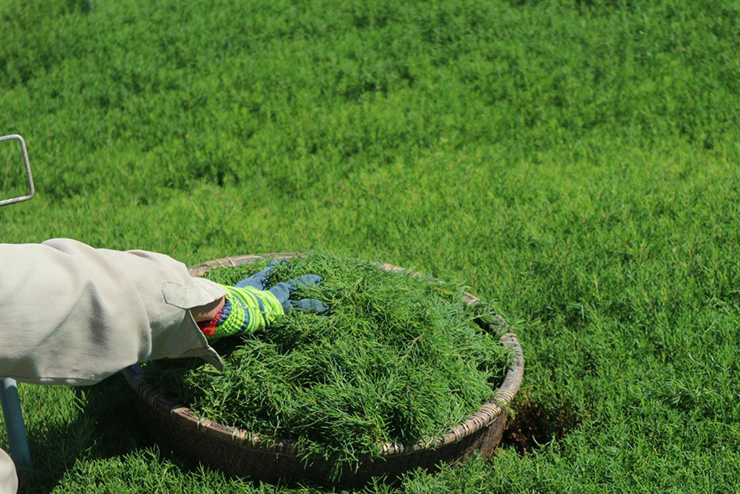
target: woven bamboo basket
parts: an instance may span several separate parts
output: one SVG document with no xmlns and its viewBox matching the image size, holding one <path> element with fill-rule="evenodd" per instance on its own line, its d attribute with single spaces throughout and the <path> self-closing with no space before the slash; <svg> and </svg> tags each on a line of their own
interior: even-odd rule
<svg viewBox="0 0 740 494">
<path fill-rule="evenodd" d="M 124 369 L 124 375 L 135 393 L 137 411 L 149 435 L 156 441 L 171 449 L 193 463 L 203 463 L 223 471 L 229 475 L 270 482 L 281 480 L 309 480 L 322 484 L 331 484 L 329 476 L 332 465 L 319 457 L 304 458 L 292 439 L 269 440 L 256 433 L 220 424 L 195 414 L 192 410 L 159 393 L 153 384 L 148 383 L 137 365 Z M 501 441 L 507 418 L 506 408 L 519 389 L 524 370 L 523 355 L 516 336 L 511 332 L 500 336 L 501 343 L 510 348 L 513 358 L 504 380 L 493 399 L 484 404 L 461 424 L 450 429 L 446 434 L 429 442 L 410 444 L 386 443 L 382 448 L 379 457 L 363 457 L 359 464 L 343 469 L 338 483 L 345 486 L 359 486 L 376 476 L 386 476 L 390 480 L 411 469 L 422 468 L 432 472 L 442 461 L 454 465 L 477 453 L 489 459 Z M 210 261 L 189 268 L 191 275 L 201 276 L 211 269 L 256 262 L 269 258 L 291 258 L 295 253 L 245 255 Z M 470 305 L 480 300 L 465 292 L 464 299 Z M 382 263 L 384 269 L 399 271 L 403 268 Z M 500 332 L 500 326 L 485 328 Z M 501 317 L 500 322 L 504 328 L 505 322 Z"/>
</svg>

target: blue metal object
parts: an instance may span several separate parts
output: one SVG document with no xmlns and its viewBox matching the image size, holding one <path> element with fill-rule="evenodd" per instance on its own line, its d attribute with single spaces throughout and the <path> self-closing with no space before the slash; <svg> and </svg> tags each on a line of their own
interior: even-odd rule
<svg viewBox="0 0 740 494">
<path fill-rule="evenodd" d="M 7 430 L 11 456 L 17 467 L 31 465 L 30 451 L 17 388 L 15 380 L 8 378 L 2 378 L 0 389 L 0 402 L 2 406 L 4 418 Z M 29 200 L 34 196 L 35 192 L 28 155 L 25 142 L 20 135 L 0 136 L 0 142 L 11 140 L 16 140 L 20 143 L 21 152 L 26 172 L 26 177 L 29 191 L 27 195 L 8 199 L 0 200 L 0 206 L 21 202 Z M 22 475 L 22 469 L 18 468 L 18 473 Z"/>
<path fill-rule="evenodd" d="M 0 399 L 2 406 L 5 423 L 8 431 L 8 439 L 10 446 L 10 453 L 13 460 L 17 467 L 24 466 L 31 466 L 31 461 L 30 452 L 19 397 L 15 380 L 8 378 L 3 378 L 1 383 L 0 392 Z"/>
</svg>

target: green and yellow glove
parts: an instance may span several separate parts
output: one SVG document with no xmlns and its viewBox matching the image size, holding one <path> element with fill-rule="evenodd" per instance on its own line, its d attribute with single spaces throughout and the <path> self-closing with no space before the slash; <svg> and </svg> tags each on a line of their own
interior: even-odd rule
<svg viewBox="0 0 740 494">
<path fill-rule="evenodd" d="M 288 311 L 295 309 L 306 310 L 321 313 L 327 310 L 328 306 L 317 300 L 313 299 L 291 300 L 290 297 L 298 287 L 318 285 L 323 279 L 316 275 L 306 275 L 278 284 L 266 290 L 267 280 L 276 263 L 272 263 L 269 267 L 240 282 L 235 286 L 222 286 L 226 292 L 224 305 L 219 314 L 209 324 L 200 327 L 204 334 L 210 339 L 255 332 L 266 328 L 283 316 Z"/>
</svg>

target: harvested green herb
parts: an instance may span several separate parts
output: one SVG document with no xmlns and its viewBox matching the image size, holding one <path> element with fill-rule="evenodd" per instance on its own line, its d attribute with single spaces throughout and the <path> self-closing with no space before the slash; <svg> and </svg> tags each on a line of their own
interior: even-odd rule
<svg viewBox="0 0 740 494">
<path fill-rule="evenodd" d="M 318 274 L 325 279 L 319 287 L 301 288 L 297 297 L 316 298 L 328 304 L 331 310 L 321 315 L 298 311 L 289 312 L 277 325 L 256 334 L 218 341 L 215 345 L 227 364 L 223 372 L 196 361 L 149 364 L 146 371 L 164 394 L 188 404 L 199 415 L 269 437 L 295 438 L 305 455 L 319 454 L 339 465 L 356 461 L 359 455 L 374 455 L 385 442 L 411 443 L 432 440 L 459 423 L 491 397 L 504 376 L 509 356 L 495 336 L 483 331 L 473 320 L 482 313 L 481 307 L 471 308 L 462 301 L 460 288 L 404 273 L 386 271 L 371 263 L 342 259 L 326 254 L 314 254 L 282 263 L 272 272 L 270 284 L 310 273 Z M 262 268 L 266 263 L 213 270 L 207 277 L 223 284 L 233 284 Z"/>
</svg>

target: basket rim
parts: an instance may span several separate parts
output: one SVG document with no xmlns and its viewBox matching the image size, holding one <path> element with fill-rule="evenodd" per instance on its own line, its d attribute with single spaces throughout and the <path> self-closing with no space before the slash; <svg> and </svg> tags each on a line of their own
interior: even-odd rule
<svg viewBox="0 0 740 494">
<path fill-rule="evenodd" d="M 260 450 L 281 455 L 299 455 L 300 451 L 296 440 L 287 438 L 267 439 L 257 433 L 244 430 L 237 427 L 227 426 L 198 415 L 186 406 L 176 402 L 160 393 L 153 384 L 147 381 L 138 365 L 133 364 L 122 371 L 129 384 L 142 399 L 159 413 L 169 415 L 171 419 L 189 429 L 233 443 L 241 447 Z M 385 458 L 437 448 L 455 443 L 489 426 L 503 415 L 519 389 L 523 377 L 524 367 L 523 353 L 517 337 L 514 333 L 503 333 L 499 341 L 511 350 L 512 362 L 507 371 L 503 382 L 496 392 L 494 398 L 486 402 L 475 412 L 469 415 L 464 422 L 448 429 L 446 433 L 430 441 L 421 441 L 412 444 L 392 443 L 385 443 L 381 448 L 378 456 Z M 302 254 L 291 252 L 233 256 L 204 262 L 187 268 L 192 276 L 201 276 L 212 269 L 220 267 L 231 267 L 276 258 L 282 259 L 294 257 Z M 377 263 L 382 268 L 391 271 L 403 271 L 416 275 L 420 274 L 391 264 Z M 470 305 L 480 302 L 478 297 L 463 291 L 463 299 Z M 499 319 L 506 328 L 507 322 L 499 315 Z"/>
</svg>

